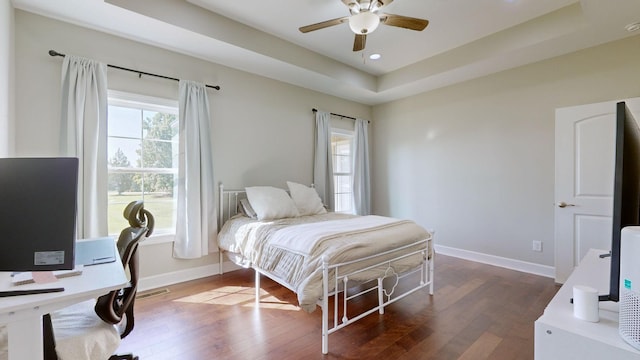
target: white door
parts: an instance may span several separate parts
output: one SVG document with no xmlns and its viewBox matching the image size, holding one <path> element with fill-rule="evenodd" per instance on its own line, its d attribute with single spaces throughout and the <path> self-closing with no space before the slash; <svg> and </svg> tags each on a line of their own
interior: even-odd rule
<svg viewBox="0 0 640 360">
<path fill-rule="evenodd" d="M 615 101 L 556 109 L 555 150 L 555 282 L 563 283 L 590 248 L 609 250 L 611 241 L 611 223 L 615 144 Z M 624 100 L 639 121 L 640 98 Z"/>
</svg>

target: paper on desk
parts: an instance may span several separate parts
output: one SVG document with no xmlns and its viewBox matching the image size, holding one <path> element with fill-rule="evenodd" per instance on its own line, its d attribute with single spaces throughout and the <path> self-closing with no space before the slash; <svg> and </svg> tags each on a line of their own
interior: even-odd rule
<svg viewBox="0 0 640 360">
<path fill-rule="evenodd" d="M 37 284 L 43 284 L 55 282 L 58 280 L 52 271 L 38 271 L 36 272 L 32 272 L 32 277 L 33 281 Z"/>
</svg>

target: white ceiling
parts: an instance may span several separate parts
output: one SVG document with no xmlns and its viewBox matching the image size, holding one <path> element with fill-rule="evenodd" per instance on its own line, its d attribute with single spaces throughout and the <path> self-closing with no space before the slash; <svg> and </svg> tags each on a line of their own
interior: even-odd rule
<svg viewBox="0 0 640 360">
<path fill-rule="evenodd" d="M 367 48 L 361 52 L 352 52 L 353 34 L 346 23 L 302 35 L 298 27 L 348 15 L 348 10 L 341 0 L 104 0 L 11 0 L 16 8 L 143 42 L 260 75 L 367 104 L 378 104 L 586 48 L 636 34 L 625 31 L 626 24 L 640 21 L 640 0 L 396 0 L 382 10 L 386 13 L 429 19 L 430 24 L 424 31 L 419 32 L 382 25 L 367 37 Z M 382 54 L 382 59 L 374 62 L 367 57 L 373 52 Z"/>
<path fill-rule="evenodd" d="M 253 27 L 375 75 L 381 75 L 519 24 L 576 2 L 578 0 L 488 0 L 451 1 L 447 0 L 395 0 L 381 12 L 428 19 L 430 23 L 425 31 L 419 32 L 382 25 L 368 37 L 366 51 L 353 53 L 352 49 L 354 36 L 347 23 L 305 34 L 299 32 L 298 27 L 349 15 L 348 9 L 341 0 L 324 0 L 280 1 L 284 6 L 274 6 L 272 1 L 246 0 L 240 8 L 236 2 L 225 0 L 187 0 L 189 2 Z M 381 60 L 363 62 L 363 56 L 378 52 L 384 56 Z"/>
</svg>

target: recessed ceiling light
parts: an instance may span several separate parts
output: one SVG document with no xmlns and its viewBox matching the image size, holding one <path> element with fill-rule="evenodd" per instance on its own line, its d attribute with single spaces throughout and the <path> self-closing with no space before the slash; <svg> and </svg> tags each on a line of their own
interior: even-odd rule
<svg viewBox="0 0 640 360">
<path fill-rule="evenodd" d="M 625 29 L 629 32 L 631 32 L 636 31 L 640 29 L 640 22 L 634 22 L 636 23 L 632 23 L 625 26 Z"/>
<path fill-rule="evenodd" d="M 372 60 L 377 60 L 381 58 L 381 54 L 375 53 L 373 54 L 372 54 L 368 57 Z"/>
</svg>

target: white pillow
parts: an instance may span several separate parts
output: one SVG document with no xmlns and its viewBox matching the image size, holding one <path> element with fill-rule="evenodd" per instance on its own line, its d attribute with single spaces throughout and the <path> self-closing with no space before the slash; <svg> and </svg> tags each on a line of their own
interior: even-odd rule
<svg viewBox="0 0 640 360">
<path fill-rule="evenodd" d="M 304 185 L 288 181 L 287 184 L 292 198 L 300 215 L 313 215 L 327 213 L 320 198 L 315 189 L 308 187 Z"/>
<path fill-rule="evenodd" d="M 253 187 L 248 187 L 245 189 L 249 202 L 256 213 L 258 220 L 267 220 L 294 217 L 299 216 L 298 211 L 291 197 L 283 190 L 278 188 L 267 186 L 257 186 Z"/>
</svg>

